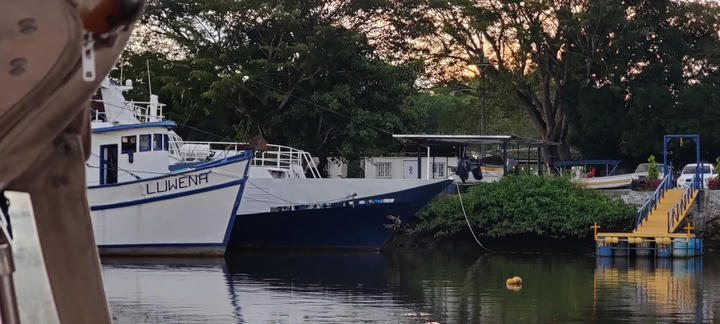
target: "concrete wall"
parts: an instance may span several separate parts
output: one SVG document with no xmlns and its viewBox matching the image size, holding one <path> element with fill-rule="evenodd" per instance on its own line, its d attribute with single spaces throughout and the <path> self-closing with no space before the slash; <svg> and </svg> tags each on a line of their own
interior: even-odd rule
<svg viewBox="0 0 720 324">
<path fill-rule="evenodd" d="M 652 191 L 636 191 L 628 189 L 614 189 L 612 190 L 601 190 L 601 192 L 608 196 L 612 198 L 619 199 L 623 200 L 626 204 L 634 205 L 639 208 L 646 202 L 653 193 Z"/>
</svg>

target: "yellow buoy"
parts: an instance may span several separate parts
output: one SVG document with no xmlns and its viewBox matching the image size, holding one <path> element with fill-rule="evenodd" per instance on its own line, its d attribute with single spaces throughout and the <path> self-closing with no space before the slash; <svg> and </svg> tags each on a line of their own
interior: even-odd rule
<svg viewBox="0 0 720 324">
<path fill-rule="evenodd" d="M 521 277 L 517 276 L 513 277 L 506 280 L 506 285 L 507 289 L 515 291 L 519 291 L 522 287 L 522 281 Z"/>
<path fill-rule="evenodd" d="M 628 244 L 634 244 L 636 243 L 636 239 L 632 237 L 629 237 L 628 240 Z"/>
</svg>

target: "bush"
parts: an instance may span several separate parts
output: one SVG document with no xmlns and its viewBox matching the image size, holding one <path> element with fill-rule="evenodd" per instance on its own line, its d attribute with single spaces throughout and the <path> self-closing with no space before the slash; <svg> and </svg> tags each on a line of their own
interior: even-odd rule
<svg viewBox="0 0 720 324">
<path fill-rule="evenodd" d="M 584 239 L 592 236 L 591 226 L 595 221 L 605 230 L 627 230 L 633 227 L 636 213 L 635 208 L 619 200 L 612 200 L 599 192 L 578 187 L 565 177 L 537 176 L 524 174 L 508 176 L 494 183 L 482 183 L 470 188 L 462 197 L 470 221 L 479 236 L 500 237 L 511 235 L 530 235 L 548 238 L 573 238 Z M 467 226 L 456 194 L 438 197 L 419 212 L 419 222 L 414 229 L 415 234 L 430 234 L 441 232 L 452 234 L 467 230 Z"/>
<path fill-rule="evenodd" d="M 649 164 L 648 169 L 648 174 L 647 178 L 650 182 L 651 181 L 658 179 L 659 175 L 659 171 L 658 168 L 654 155 L 650 155 L 648 159 Z"/>
<path fill-rule="evenodd" d="M 708 189 L 712 190 L 716 190 L 720 189 L 720 177 L 718 176 L 714 176 L 708 180 Z"/>
<path fill-rule="evenodd" d="M 663 180 L 661 179 L 655 179 L 647 182 L 647 189 L 650 190 L 654 190 L 661 184 Z"/>
</svg>

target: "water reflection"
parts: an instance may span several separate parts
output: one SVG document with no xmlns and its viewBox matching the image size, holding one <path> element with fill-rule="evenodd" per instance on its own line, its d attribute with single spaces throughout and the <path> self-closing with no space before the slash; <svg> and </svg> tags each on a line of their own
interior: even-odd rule
<svg viewBox="0 0 720 324">
<path fill-rule="evenodd" d="M 584 255 L 481 255 L 477 252 L 403 252 L 382 255 L 375 253 L 240 253 L 224 259 L 105 259 L 103 269 L 107 293 L 116 323 L 133 323 L 179 322 L 188 323 L 329 323 L 374 322 L 390 323 L 567 322 L 710 321 L 714 315 L 713 288 L 720 288 L 720 265 L 707 256 L 705 264 L 700 259 L 665 261 L 650 259 L 600 259 Z M 518 275 L 524 280 L 522 290 L 513 291 L 506 289 L 506 278 Z"/>
<path fill-rule="evenodd" d="M 626 304 L 625 310 L 629 313 L 631 318 L 653 318 L 659 320 L 668 320 L 688 322 L 711 320 L 713 317 L 711 307 L 705 307 L 703 284 L 703 258 L 677 259 L 665 259 L 643 258 L 634 259 L 622 258 L 598 258 L 597 267 L 595 271 L 595 304 L 600 307 L 609 305 Z"/>
</svg>

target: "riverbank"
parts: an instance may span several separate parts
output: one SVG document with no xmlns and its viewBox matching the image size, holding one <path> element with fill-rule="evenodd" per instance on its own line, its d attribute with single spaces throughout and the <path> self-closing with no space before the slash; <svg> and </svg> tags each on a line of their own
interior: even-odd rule
<svg viewBox="0 0 720 324">
<path fill-rule="evenodd" d="M 589 228 L 596 220 L 603 230 L 612 231 L 631 230 L 635 220 L 635 211 L 652 195 L 652 191 L 637 191 L 628 189 L 606 190 L 590 190 L 579 188 L 565 178 L 518 175 L 507 177 L 495 183 L 477 185 L 462 195 L 468 217 L 479 240 L 490 249 L 502 251 L 539 251 L 592 250 L 592 236 Z M 395 232 L 392 238 L 385 244 L 385 248 L 432 248 L 445 247 L 464 248 L 478 246 L 467 226 L 457 194 L 450 194 L 438 197 L 427 206 L 410 222 Z M 704 190 L 700 198 L 701 214 L 693 208 L 691 215 L 697 232 L 702 234 L 707 248 L 720 248 L 720 190 Z"/>
<path fill-rule="evenodd" d="M 537 250 L 574 249 L 585 249 L 592 246 L 592 233 L 589 227 L 596 222 L 605 230 L 622 231 L 630 230 L 634 226 L 636 207 L 617 198 L 609 197 L 598 191 L 580 188 L 563 177 L 524 175 L 511 175 L 496 182 L 479 184 L 470 188 L 461 195 L 464 206 L 464 212 L 457 194 L 439 196 L 418 213 L 417 217 L 404 227 L 399 229 L 387 243 L 386 248 L 408 247 L 427 248 L 443 246 L 463 246 L 476 243 L 466 223 L 471 223 L 473 231 L 480 241 L 493 250 L 533 249 Z"/>
</svg>

